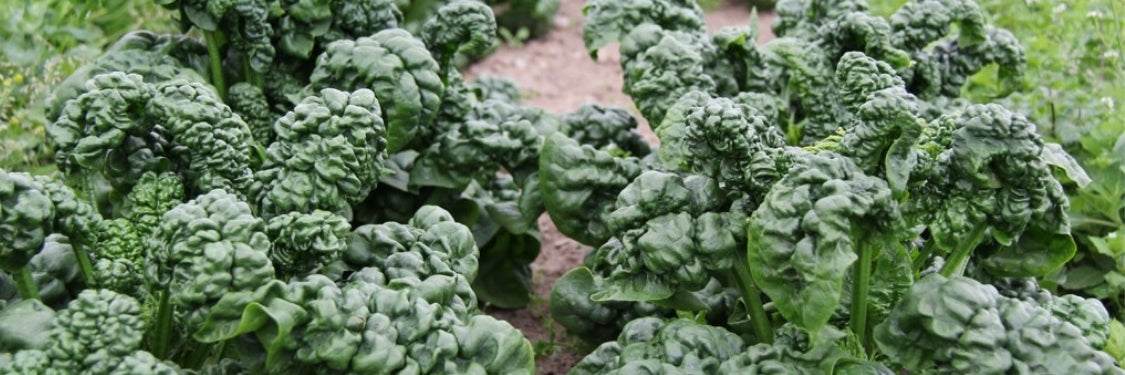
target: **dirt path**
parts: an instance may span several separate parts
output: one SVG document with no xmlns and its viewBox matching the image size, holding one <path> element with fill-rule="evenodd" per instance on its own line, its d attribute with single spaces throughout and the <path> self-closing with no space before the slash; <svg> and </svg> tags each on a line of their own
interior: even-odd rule
<svg viewBox="0 0 1125 375">
<path fill-rule="evenodd" d="M 630 109 L 639 120 L 642 131 L 652 144 L 657 141 L 646 124 L 633 107 L 631 99 L 622 92 L 623 81 L 619 54 L 615 45 L 604 48 L 596 61 L 586 54 L 582 38 L 582 0 L 562 0 L 553 30 L 541 39 L 529 41 L 522 47 L 503 46 L 495 53 L 468 68 L 465 76 L 471 80 L 483 75 L 505 76 L 516 81 L 523 91 L 525 104 L 538 106 L 554 113 L 563 113 L 575 110 L 583 104 L 593 102 Z M 563 329 L 552 323 L 547 306 L 551 288 L 559 277 L 580 263 L 588 248 L 560 235 L 546 214 L 539 219 L 543 242 L 540 255 L 532 266 L 535 297 L 529 309 L 508 311 L 488 311 L 492 315 L 509 322 L 523 331 L 537 349 L 537 374 L 564 374 L 585 354 L 577 342 L 566 337 Z M 708 27 L 712 32 L 727 26 L 743 26 L 749 23 L 750 11 L 745 3 L 727 0 L 717 9 L 706 14 Z M 768 27 L 772 21 L 772 14 L 762 14 L 759 25 L 763 36 L 770 37 Z"/>
</svg>

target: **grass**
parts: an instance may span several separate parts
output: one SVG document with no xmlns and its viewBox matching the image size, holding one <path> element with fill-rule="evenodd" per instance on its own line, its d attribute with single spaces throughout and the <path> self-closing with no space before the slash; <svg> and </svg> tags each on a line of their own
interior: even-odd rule
<svg viewBox="0 0 1125 375">
<path fill-rule="evenodd" d="M 5 15 L 0 21 L 0 169 L 47 173 L 53 170 L 53 154 L 45 140 L 45 126 L 49 121 L 44 114 L 44 104 L 52 89 L 75 70 L 98 56 L 103 48 L 129 31 L 142 28 L 163 32 L 175 31 L 167 11 L 146 0 L 12 0 L 0 2 L 0 14 Z"/>
<path fill-rule="evenodd" d="M 1004 100 L 1004 104 L 1023 113 L 1039 126 L 1042 134 L 1067 146 L 1069 151 L 1083 152 L 1085 148 L 1101 149 L 1107 145 L 1082 144 L 1094 141 L 1111 144 L 1125 128 L 1125 89 L 1120 76 L 1125 70 L 1121 54 L 1125 49 L 1125 2 L 1118 0 L 976 0 L 994 25 L 1009 30 L 1019 39 L 1025 50 L 1028 61 L 1023 90 Z M 978 101 L 995 101 L 988 95 L 993 93 L 995 69 L 987 69 L 974 77 L 966 87 L 966 95 Z M 887 17 L 909 0 L 870 0 L 871 11 Z"/>
<path fill-rule="evenodd" d="M 1027 80 L 1024 92 L 1015 95 L 1010 99 L 1011 105 L 1025 113 L 1041 127 L 1041 133 L 1070 147 L 1072 151 L 1102 149 L 1106 145 L 1082 144 L 1092 141 L 1091 137 L 1112 142 L 1125 128 L 1125 109 L 1117 103 L 1125 104 L 1125 86 L 1120 82 L 1125 68 L 1121 55 L 1125 45 L 1125 7 L 1120 0 L 1083 0 L 1077 1 L 1043 0 L 1009 1 L 986 0 L 981 4 L 994 18 L 997 25 L 1013 31 L 1023 44 L 1028 55 Z M 1048 32 L 1042 32 L 1041 25 L 1051 25 Z"/>
</svg>

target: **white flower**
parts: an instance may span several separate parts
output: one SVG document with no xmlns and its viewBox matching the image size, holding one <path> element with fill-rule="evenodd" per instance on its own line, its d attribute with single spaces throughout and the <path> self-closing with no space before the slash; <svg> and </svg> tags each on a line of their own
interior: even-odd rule
<svg viewBox="0 0 1125 375">
<path fill-rule="evenodd" d="M 1057 15 L 1058 14 L 1060 14 L 1064 12 L 1068 9 L 1067 5 L 1065 3 L 1061 3 L 1059 4 L 1053 8 L 1053 13 Z"/>
<path fill-rule="evenodd" d="M 1103 14 L 1101 11 L 1095 10 L 1087 13 L 1087 18 L 1096 19 L 1101 19 L 1103 18 Z"/>
<path fill-rule="evenodd" d="M 1102 96 L 1101 101 L 1105 106 L 1111 110 L 1115 109 L 1115 102 L 1113 98 L 1111 97 L 1103 97 Z"/>
</svg>

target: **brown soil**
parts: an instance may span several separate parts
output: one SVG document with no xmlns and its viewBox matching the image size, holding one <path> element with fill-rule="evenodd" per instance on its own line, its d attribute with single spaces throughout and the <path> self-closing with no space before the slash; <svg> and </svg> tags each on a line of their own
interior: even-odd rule
<svg viewBox="0 0 1125 375">
<path fill-rule="evenodd" d="M 467 68 L 466 77 L 471 80 L 483 75 L 504 76 L 517 81 L 524 95 L 524 104 L 537 106 L 558 114 L 573 111 L 587 102 L 626 108 L 634 112 L 639 121 L 641 130 L 651 144 L 658 141 L 622 90 L 623 82 L 619 56 L 616 44 L 599 50 L 597 61 L 586 54 L 582 38 L 582 0 L 562 0 L 553 30 L 540 39 L 529 41 L 523 46 L 504 46 L 485 59 Z M 490 314 L 507 321 L 523 331 L 536 348 L 538 356 L 536 360 L 537 374 L 564 374 L 586 354 L 576 340 L 567 338 L 563 328 L 552 323 L 548 309 L 549 295 L 554 282 L 566 272 L 580 264 L 588 248 L 559 234 L 545 213 L 539 220 L 542 236 L 541 254 L 533 265 L 533 288 L 536 295 L 528 308 L 519 310 L 491 310 Z M 744 2 L 726 0 L 719 8 L 705 14 L 710 31 L 729 26 L 745 26 L 749 22 L 750 10 Z M 773 38 L 769 31 L 773 14 L 763 13 L 760 17 L 759 27 L 764 39 Z"/>
</svg>

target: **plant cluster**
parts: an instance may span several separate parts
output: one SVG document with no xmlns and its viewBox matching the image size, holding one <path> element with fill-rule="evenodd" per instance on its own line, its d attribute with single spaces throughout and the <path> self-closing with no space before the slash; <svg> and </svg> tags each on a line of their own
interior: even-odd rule
<svg viewBox="0 0 1125 375">
<path fill-rule="evenodd" d="M 479 305 L 519 308 L 530 303 L 530 263 L 541 249 L 537 218 L 546 211 L 561 233 L 595 249 L 555 285 L 550 302 L 552 317 L 572 334 L 599 346 L 572 370 L 572 374 L 727 373 L 891 374 L 900 373 L 1047 373 L 1124 374 L 1125 331 L 1099 299 L 1113 294 L 1114 273 L 1088 270 L 1121 246 L 1106 222 L 1074 214 L 1099 208 L 1098 200 L 1066 195 L 1115 184 L 1082 152 L 1071 142 L 1056 143 L 1018 109 L 1030 57 L 1012 33 L 994 24 L 973 0 L 911 0 L 885 18 L 871 14 L 865 0 L 784 0 L 777 3 L 776 40 L 758 46 L 757 24 L 708 33 L 696 0 L 589 0 L 584 35 L 588 54 L 619 42 L 626 92 L 661 140 L 655 148 L 644 142 L 629 111 L 591 104 L 559 116 L 520 103 L 518 87 L 503 78 L 462 79 L 456 57 L 484 54 L 511 20 L 549 26 L 556 1 L 158 0 L 190 35 L 131 31 L 60 84 L 45 105 L 57 174 L 45 177 L 0 169 L 0 373 L 212 374 L 532 373 L 536 350 L 515 327 L 482 313 Z M 1099 274 L 1109 287 L 1075 284 L 1074 279 Z"/>
<path fill-rule="evenodd" d="M 1060 145 L 1046 141 L 1024 115 L 997 104 L 973 102 L 962 95 L 967 82 L 989 73 L 994 97 L 1020 90 L 1028 56 L 1013 34 L 992 24 L 972 0 L 914 0 L 884 19 L 868 13 L 866 1 L 787 0 L 777 3 L 776 40 L 757 46 L 756 24 L 707 34 L 699 7 L 692 1 L 588 1 L 585 43 L 592 56 L 607 43 L 620 42 L 626 91 L 655 130 L 662 146 L 647 155 L 600 149 L 555 135 L 548 139 L 539 158 L 544 205 L 562 233 L 594 248 L 583 265 L 560 279 L 552 294 L 552 314 L 572 333 L 601 344 L 573 373 L 990 373 L 1121 373 L 1108 346 L 1112 320 L 1100 300 L 1053 294 L 1034 281 L 1059 271 L 1076 253 L 1065 190 L 1088 186 L 1090 177 Z M 615 341 L 603 332 L 621 330 Z"/>
<path fill-rule="evenodd" d="M 494 9 L 498 26 L 511 35 L 522 35 L 526 38 L 534 38 L 544 35 L 554 24 L 554 17 L 560 5 L 559 0 L 472 0 L 486 4 Z M 438 8 L 455 0 L 397 0 L 396 5 L 406 13 L 407 23 L 419 26 L 428 20 Z"/>
<path fill-rule="evenodd" d="M 465 83 L 451 61 L 457 53 L 478 54 L 496 44 L 497 24 L 490 7 L 475 1 L 448 2 L 412 34 L 395 2 L 212 0 L 160 1 L 177 15 L 184 30 L 197 30 L 204 38 L 139 31 L 129 33 L 61 83 L 48 100 L 46 133 L 55 151 L 56 176 L 0 171 L 0 306 L 1 373 L 33 373 L 78 371 L 98 373 L 532 373 L 534 352 L 526 338 L 511 325 L 482 314 L 478 306 L 520 307 L 529 303 L 530 263 L 540 251 L 537 217 L 544 211 L 538 188 L 538 149 L 547 135 L 563 130 L 597 145 L 621 138 L 642 146 L 631 117 L 597 106 L 562 117 L 519 104 L 518 89 L 508 80 L 487 78 Z M 598 121 L 602 115 L 625 119 L 601 131 L 584 125 Z"/>
<path fill-rule="evenodd" d="M 1027 68 L 1020 90 L 1001 98 L 995 97 L 995 69 L 987 68 L 970 79 L 963 89 L 963 95 L 977 102 L 995 101 L 1024 114 L 1037 126 L 1037 131 L 1046 139 L 1060 144 L 1090 176 L 1091 183 L 1080 189 L 1068 189 L 1072 230 L 1077 247 L 1076 255 L 1065 267 L 1042 279 L 1044 285 L 1102 300 L 1116 319 L 1122 319 L 1125 305 L 1125 264 L 1119 260 L 1125 249 L 1119 237 L 1125 227 L 1125 189 L 1125 158 L 1125 109 L 1117 104 L 1125 100 L 1125 85 L 1120 85 L 1120 75 L 1125 66 L 1120 54 L 1125 48 L 1125 17 L 1125 9 L 1120 2 L 1101 0 L 1064 1 L 1055 0 L 1027 1 L 981 0 L 979 5 L 990 14 L 994 24 L 1011 29 L 1027 50 Z M 875 12 L 888 15 L 893 11 L 887 7 L 902 5 L 903 0 L 873 2 L 880 7 Z M 1036 32 L 1038 25 L 1047 23 L 1054 25 L 1053 33 Z"/>
<path fill-rule="evenodd" d="M 1074 261 L 1047 280 L 1052 284 L 1057 284 L 1060 289 L 1102 299 L 1115 317 L 1122 318 L 1125 311 L 1125 264 L 1118 261 L 1125 248 L 1117 237 L 1125 232 L 1125 147 L 1125 110 L 1119 103 L 1125 102 L 1125 85 L 1120 84 L 1125 63 L 1120 55 L 1125 47 L 1125 6 L 1115 1 L 1086 1 L 1076 2 L 1045 1 L 1025 4 L 1010 12 L 996 12 L 996 23 L 1016 27 L 1045 22 L 1060 25 L 1058 33 L 1019 35 L 1029 48 L 1027 88 L 1004 99 L 1005 105 L 1016 108 L 1041 125 L 1039 131 L 1046 138 L 1060 143 L 1090 175 L 1092 182 L 1085 188 L 1070 192 L 1072 227 L 1078 248 Z M 969 89 L 991 86 L 990 80 L 981 79 L 970 82 Z M 985 8 L 997 9 L 1000 5 L 986 3 Z"/>
</svg>

